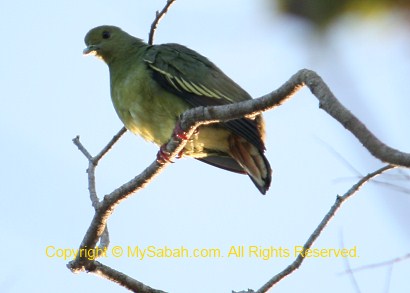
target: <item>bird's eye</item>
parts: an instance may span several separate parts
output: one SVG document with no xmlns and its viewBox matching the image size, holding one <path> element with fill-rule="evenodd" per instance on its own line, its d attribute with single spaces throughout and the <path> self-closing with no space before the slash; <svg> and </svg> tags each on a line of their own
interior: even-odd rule
<svg viewBox="0 0 410 293">
<path fill-rule="evenodd" d="M 109 39 L 111 35 L 110 32 L 107 31 L 103 31 L 102 34 L 102 38 L 105 39 Z"/>
</svg>

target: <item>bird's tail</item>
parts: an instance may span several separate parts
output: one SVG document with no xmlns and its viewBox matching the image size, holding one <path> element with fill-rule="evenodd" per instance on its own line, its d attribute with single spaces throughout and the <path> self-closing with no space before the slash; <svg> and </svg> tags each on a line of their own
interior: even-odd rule
<svg viewBox="0 0 410 293">
<path fill-rule="evenodd" d="M 271 173 L 272 173 L 270 165 L 263 153 L 263 150 L 260 150 L 255 146 L 242 137 L 235 135 L 231 135 L 229 138 L 229 150 L 230 154 L 245 171 L 262 194 L 265 194 L 268 189 L 269 189 L 271 181 Z"/>
</svg>

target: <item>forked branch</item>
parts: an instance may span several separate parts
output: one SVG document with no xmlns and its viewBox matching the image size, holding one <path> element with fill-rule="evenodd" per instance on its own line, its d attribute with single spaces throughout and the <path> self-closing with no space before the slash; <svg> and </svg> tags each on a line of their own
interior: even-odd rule
<svg viewBox="0 0 410 293">
<path fill-rule="evenodd" d="M 171 6 L 176 0 L 167 0 L 167 2 L 165 6 L 160 12 L 158 11 L 156 11 L 156 16 L 151 26 L 151 27 L 148 40 L 148 44 L 152 45 L 153 44 L 154 36 L 155 33 L 157 28 L 160 21 L 165 15 L 168 11 Z"/>
<path fill-rule="evenodd" d="M 320 235 L 324 229 L 345 201 L 356 193 L 363 185 L 384 172 L 396 168 L 392 165 L 387 165 L 367 175 L 361 179 L 354 185 L 342 196 L 337 196 L 335 202 L 314 231 L 309 237 L 304 245 L 302 250 L 303 252 L 311 248 L 314 242 Z M 255 293 L 265 293 L 276 284 L 293 272 L 299 268 L 305 258 L 303 257 L 304 253 L 300 253 L 297 257 L 291 264 L 282 271 L 273 277 Z"/>
<path fill-rule="evenodd" d="M 319 106 L 331 116 L 339 122 L 359 140 L 367 150 L 377 158 L 389 165 L 367 175 L 356 184 L 343 196 L 338 196 L 335 203 L 306 242 L 304 248 L 310 248 L 345 200 L 346 200 L 356 192 L 367 182 L 374 177 L 396 166 L 410 167 L 410 154 L 395 149 L 386 145 L 378 139 L 367 129 L 365 125 L 340 103 L 320 77 L 313 71 L 303 69 L 298 72 L 278 89 L 260 98 L 230 105 L 206 107 L 200 107 L 186 111 L 181 117 L 179 123 L 189 138 L 200 125 L 222 122 L 256 114 L 273 109 L 279 106 L 289 99 L 303 86 L 307 86 L 319 101 Z M 141 190 L 170 163 L 159 164 L 155 159 L 142 173 L 105 196 L 101 201 L 97 194 L 95 184 L 95 169 L 101 159 L 126 131 L 123 127 L 119 132 L 100 153 L 93 157 L 81 143 L 78 136 L 73 140 L 75 144 L 88 160 L 89 164 L 87 171 L 90 197 L 95 213 L 90 225 L 80 245 L 80 249 L 87 250 L 94 249 L 100 241 L 100 248 L 108 248 L 109 242 L 107 220 L 118 204 L 129 196 Z M 66 265 L 73 272 L 88 271 L 113 281 L 130 290 L 136 292 L 162 293 L 163 291 L 153 289 L 136 280 L 97 261 L 81 255 Z M 261 293 L 265 292 L 285 277 L 297 269 L 303 263 L 303 257 L 298 256 L 293 263 L 271 279 L 256 292 Z M 170 155 L 170 160 L 176 156 L 184 147 L 187 141 L 172 137 L 168 143 L 166 148 Z M 166 13 L 175 0 L 168 0 L 162 11 L 157 13 L 149 34 L 149 44 L 153 43 L 154 34 L 160 20 Z"/>
<path fill-rule="evenodd" d="M 331 215 L 324 219 L 324 224 L 313 233 L 306 245 L 311 245 L 343 202 L 346 199 L 371 178 L 386 170 L 397 166 L 410 167 L 410 154 L 398 151 L 386 145 L 379 140 L 349 111 L 337 100 L 324 82 L 315 72 L 303 68 L 277 90 L 260 98 L 230 105 L 206 107 L 200 107 L 186 111 L 181 117 L 180 122 L 181 127 L 190 137 L 200 125 L 215 123 L 236 119 L 248 115 L 253 115 L 273 109 L 292 97 L 302 86 L 307 85 L 319 101 L 320 107 L 328 113 L 358 138 L 361 143 L 375 156 L 389 165 L 367 176 L 354 186 L 346 198 L 339 197 L 331 211 Z M 115 208 L 120 202 L 143 188 L 169 164 L 160 164 L 155 161 L 142 172 L 142 173 L 104 197 L 100 203 L 89 228 L 79 248 L 95 247 L 104 231 L 107 220 Z M 68 264 L 69 268 L 75 272 L 87 270 L 92 272 L 95 268 L 94 261 L 83 258 L 78 258 Z M 304 259 L 298 259 L 278 276 L 272 279 L 257 292 L 264 292 L 278 281 L 300 266 Z M 174 158 L 184 147 L 187 142 L 174 137 L 167 143 L 167 150 L 170 154 L 170 159 Z"/>
</svg>

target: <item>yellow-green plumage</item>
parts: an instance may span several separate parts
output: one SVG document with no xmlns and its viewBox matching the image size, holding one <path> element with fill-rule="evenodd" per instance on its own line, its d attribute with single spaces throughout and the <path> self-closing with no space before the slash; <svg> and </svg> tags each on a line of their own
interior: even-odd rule
<svg viewBox="0 0 410 293">
<path fill-rule="evenodd" d="M 187 109 L 198 106 L 226 104 L 251 99 L 249 95 L 207 59 L 194 51 L 177 44 L 168 44 L 151 46 L 113 26 L 101 26 L 91 30 L 85 37 L 86 48 L 83 53 L 93 53 L 104 60 L 110 68 L 111 97 L 115 110 L 127 129 L 158 145 L 163 145 L 170 139 L 179 117 Z M 244 118 L 199 128 L 199 133 L 187 143 L 183 155 L 193 157 L 215 166 L 235 172 L 248 174 L 263 195 L 269 187 L 271 176 L 271 170 L 268 162 L 264 155 L 264 123 L 260 115 L 254 119 Z"/>
<path fill-rule="evenodd" d="M 129 70 L 121 72 L 127 75 L 123 78 L 115 75 L 117 71 L 112 70 L 111 81 L 111 95 L 114 106 L 120 118 L 129 130 L 140 135 L 145 139 L 155 143 L 161 145 L 168 141 L 175 125 L 177 115 L 189 108 L 189 105 L 171 94 L 165 92 L 156 85 L 147 71 L 142 68 L 145 64 L 137 62 L 133 63 L 134 65 Z"/>
</svg>

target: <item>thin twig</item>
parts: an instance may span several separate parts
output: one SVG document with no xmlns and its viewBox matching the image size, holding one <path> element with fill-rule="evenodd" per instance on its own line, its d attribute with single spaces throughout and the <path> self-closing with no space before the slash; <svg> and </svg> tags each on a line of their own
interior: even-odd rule
<svg viewBox="0 0 410 293">
<path fill-rule="evenodd" d="M 410 193 L 410 188 L 409 188 L 392 183 L 385 181 L 387 182 L 381 181 L 375 181 L 371 183 L 373 183 L 384 187 L 390 189 L 388 190 L 393 190 L 397 192 L 403 193 L 407 195 L 409 195 Z"/>
<path fill-rule="evenodd" d="M 80 137 L 76 136 L 73 140 L 73 142 L 84 155 L 87 159 L 89 163 L 87 170 L 88 178 L 88 186 L 90 197 L 90 199 L 95 210 L 98 209 L 100 202 L 96 191 L 95 170 L 99 162 L 102 158 L 112 147 L 121 137 L 126 131 L 127 131 L 125 127 L 122 127 L 119 132 L 115 135 L 113 137 L 101 151 L 94 157 L 90 154 L 86 148 L 84 147 L 80 141 Z"/>
<path fill-rule="evenodd" d="M 97 261 L 93 262 L 94 267 L 91 272 L 101 277 L 105 278 L 118 284 L 134 292 L 147 293 L 167 293 L 160 290 L 154 289 L 134 279 L 123 273 L 109 267 Z"/>
<path fill-rule="evenodd" d="M 171 163 L 168 162 L 160 165 L 156 160 L 150 165 L 144 171 L 134 178 L 113 191 L 109 194 L 105 196 L 98 206 L 93 218 L 80 246 L 80 249 L 90 249 L 95 247 L 99 239 L 103 233 L 108 219 L 118 204 L 134 193 L 134 194 L 143 189 L 148 184 L 165 168 Z M 85 257 L 78 257 L 67 265 L 73 272 L 77 272 L 86 270 L 89 271 L 93 261 L 88 259 Z M 169 157 L 172 159 L 176 157 L 184 147 L 187 142 L 186 140 L 171 139 L 167 146 L 167 150 L 172 150 Z M 189 132 L 188 135 L 192 135 Z"/>
<path fill-rule="evenodd" d="M 113 136 L 113 137 L 105 147 L 101 150 L 99 154 L 96 155 L 93 159 L 95 165 L 97 165 L 99 161 L 113 146 L 122 136 L 128 130 L 124 127 L 122 127 L 118 132 L 117 134 Z"/>
<path fill-rule="evenodd" d="M 330 144 L 319 137 L 316 137 L 316 140 L 321 143 L 324 147 L 345 165 L 350 171 L 358 176 L 362 177 L 362 175 L 350 162 L 347 158 L 346 158 L 340 153 L 332 146 Z"/>
<path fill-rule="evenodd" d="M 89 165 L 87 169 L 88 179 L 88 187 L 90 199 L 93 207 L 96 211 L 98 209 L 100 202 L 99 198 L 97 194 L 96 188 L 95 171 L 96 166 L 93 162 L 93 160 L 89 160 Z"/>
<path fill-rule="evenodd" d="M 351 269 L 349 260 L 348 258 L 344 258 L 344 260 L 346 264 L 347 269 L 349 272 L 349 276 L 353 287 L 356 293 L 361 293 L 361 291 L 355 276 Z"/>
<path fill-rule="evenodd" d="M 113 146 L 121 137 L 126 131 L 126 127 L 123 127 L 94 158 L 82 144 L 78 136 L 73 139 L 73 142 L 84 155 L 88 160 L 89 164 L 87 169 L 88 179 L 88 186 L 90 198 L 93 207 L 96 213 L 100 206 L 100 201 L 97 194 L 96 189 L 95 170 L 99 162 L 102 158 Z M 110 241 L 109 236 L 108 227 L 105 222 L 103 232 L 100 238 L 100 245 L 97 247 L 103 250 L 108 247 Z M 101 255 L 97 255 L 96 258 L 97 258 Z"/>
<path fill-rule="evenodd" d="M 151 26 L 149 34 L 148 43 L 150 45 L 154 44 L 153 43 L 154 37 L 155 32 L 160 21 L 168 11 L 171 6 L 176 0 L 167 0 L 167 2 L 165 6 L 161 11 L 162 12 L 156 11 L 156 16 Z"/>
<path fill-rule="evenodd" d="M 358 190 L 362 185 L 373 177 L 395 166 L 410 167 L 410 154 L 391 148 L 379 140 L 349 111 L 337 100 L 324 82 L 315 72 L 305 69 L 300 71 L 278 89 L 260 98 L 230 105 L 206 107 L 200 107 L 183 112 L 179 124 L 189 137 L 193 134 L 196 128 L 203 125 L 236 119 L 249 115 L 254 115 L 277 107 L 292 97 L 302 86 L 307 85 L 313 94 L 318 98 L 321 108 L 338 121 L 347 129 L 377 158 L 391 164 L 377 171 L 366 176 L 355 185 L 343 196 L 337 198 L 335 203 L 305 244 L 305 249 L 309 248 L 317 238 L 344 201 Z M 160 165 L 155 161 L 140 174 L 108 195 L 95 207 L 96 212 L 79 248 L 82 249 L 91 249 L 95 247 L 105 229 L 108 218 L 118 204 L 132 194 L 143 188 L 169 164 Z M 304 259 L 300 254 L 295 261 L 283 271 L 274 277 L 257 292 L 264 292 L 300 266 Z M 67 265 L 73 272 L 85 271 L 91 271 L 95 270 L 95 261 L 89 260 L 84 257 L 79 257 Z M 187 141 L 172 138 L 168 143 L 166 148 L 170 155 L 170 159 L 174 158 L 184 147 Z M 76 144 L 86 157 L 90 157 L 89 153 L 84 151 L 81 144 Z M 174 1 L 168 1 L 166 5 L 170 5 Z M 92 169 L 96 167 L 93 163 Z"/>
<path fill-rule="evenodd" d="M 393 264 L 389 266 L 386 276 L 386 281 L 385 288 L 384 292 L 387 293 L 390 291 L 390 286 L 392 277 L 393 267 L 394 267 Z"/>
<path fill-rule="evenodd" d="M 347 270 L 349 273 L 349 277 L 351 281 L 353 287 L 356 293 L 361 293 L 361 291 L 359 285 L 355 276 L 351 269 L 349 258 L 344 258 L 344 261 L 347 268 Z M 346 247 L 343 240 L 343 233 L 341 233 L 341 247 Z"/>
<path fill-rule="evenodd" d="M 89 161 L 93 160 L 91 155 L 88 151 L 82 144 L 80 141 L 80 137 L 78 134 L 72 141 L 88 160 Z"/>
<path fill-rule="evenodd" d="M 135 192 L 144 187 L 169 163 L 161 164 L 155 161 L 138 176 L 114 191 L 100 202 L 96 191 L 95 174 L 95 169 L 102 158 L 120 138 L 126 131 L 124 126 L 99 153 L 94 158 L 81 143 L 78 136 L 72 140 L 74 143 L 87 159 L 89 163 L 87 171 L 88 175 L 88 186 L 92 205 L 95 210 L 95 214 L 91 224 L 80 246 L 81 249 L 93 249 L 100 239 L 99 247 L 102 251 L 109 246 L 109 234 L 107 224 L 107 220 L 117 204 L 133 192 Z M 80 257 L 66 265 L 73 272 L 85 270 L 95 273 L 115 282 L 135 292 L 139 292 L 162 293 L 163 291 L 153 289 L 133 279 L 122 273 L 108 267 L 94 260 L 88 260 L 84 257 Z M 149 34 L 149 44 L 153 44 L 153 38 L 157 27 L 160 20 L 167 12 L 170 7 L 176 0 L 168 0 L 161 12 L 157 12 Z M 187 141 L 171 140 L 168 144 L 168 149 L 172 148 L 175 150 L 170 152 L 170 160 L 182 150 Z"/>
<path fill-rule="evenodd" d="M 363 266 L 353 269 L 352 268 L 352 272 L 357 272 L 370 269 L 374 269 L 380 267 L 391 265 L 403 261 L 407 259 L 410 259 L 410 253 L 408 253 L 400 257 L 397 257 L 393 259 L 377 263 Z M 344 274 L 349 272 L 347 271 L 346 271 L 342 273 Z"/>
<path fill-rule="evenodd" d="M 346 200 L 358 191 L 366 182 L 388 170 L 395 168 L 395 166 L 387 165 L 367 175 L 360 180 L 354 185 L 342 196 L 337 196 L 335 203 L 333 205 L 317 227 L 307 240 L 303 247 L 303 252 L 310 248 L 314 242 L 319 236 L 323 230 L 341 206 L 345 200 Z M 263 293 L 268 291 L 272 287 L 284 278 L 300 267 L 300 266 L 304 260 L 304 258 L 301 253 L 291 264 L 282 271 L 276 275 L 272 278 L 257 291 L 257 293 Z"/>
</svg>

